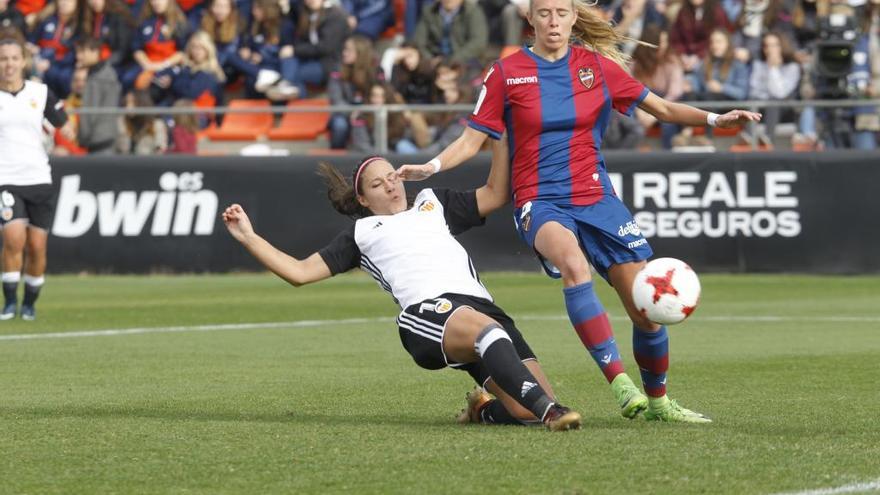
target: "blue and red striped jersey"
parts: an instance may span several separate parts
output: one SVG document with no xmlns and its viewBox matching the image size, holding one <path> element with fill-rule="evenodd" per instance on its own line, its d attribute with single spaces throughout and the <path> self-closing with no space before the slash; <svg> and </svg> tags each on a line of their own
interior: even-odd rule
<svg viewBox="0 0 880 495">
<path fill-rule="evenodd" d="M 650 91 L 612 60 L 578 45 L 572 45 L 566 56 L 554 62 L 549 62 L 525 48 L 495 63 L 488 72 L 469 125 L 497 139 L 507 130 L 510 149 L 513 199 L 516 207 L 537 199 L 572 205 L 591 205 L 613 191 L 600 149 L 612 108 L 629 116 Z"/>
</svg>

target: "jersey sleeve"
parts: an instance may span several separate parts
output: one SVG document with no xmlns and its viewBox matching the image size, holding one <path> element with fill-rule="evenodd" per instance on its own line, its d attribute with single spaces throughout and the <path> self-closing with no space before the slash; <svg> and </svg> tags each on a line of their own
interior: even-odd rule
<svg viewBox="0 0 880 495">
<path fill-rule="evenodd" d="M 489 70 L 485 78 L 472 115 L 469 122 L 470 127 L 486 134 L 495 139 L 500 139 L 505 129 L 503 117 L 504 113 L 505 90 L 503 74 L 497 61 Z"/>
<path fill-rule="evenodd" d="M 318 252 L 330 270 L 332 275 L 343 273 L 359 266 L 360 264 L 361 253 L 356 243 L 354 235 L 355 229 L 354 223 L 351 227 L 341 232 L 326 246 Z"/>
<path fill-rule="evenodd" d="M 476 196 L 476 190 L 464 191 L 465 192 L 446 189 L 432 189 L 444 209 L 444 217 L 452 235 L 457 235 L 466 231 L 473 227 L 485 224 L 485 218 L 480 217 Z"/>
<path fill-rule="evenodd" d="M 605 58 L 602 65 L 607 85 L 611 94 L 612 102 L 614 109 L 627 116 L 631 116 L 635 109 L 648 95 L 649 89 L 629 74 L 615 62 L 609 59 Z"/>
<path fill-rule="evenodd" d="M 67 123 L 68 117 L 64 109 L 64 102 L 58 99 L 52 90 L 47 88 L 46 104 L 44 110 L 44 118 L 50 122 L 55 128 L 59 128 L 63 126 Z"/>
</svg>

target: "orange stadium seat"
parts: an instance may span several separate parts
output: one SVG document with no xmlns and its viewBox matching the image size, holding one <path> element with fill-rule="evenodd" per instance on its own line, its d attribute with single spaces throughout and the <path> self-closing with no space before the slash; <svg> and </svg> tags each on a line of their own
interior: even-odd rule
<svg viewBox="0 0 880 495">
<path fill-rule="evenodd" d="M 296 113 L 290 112 L 283 114 L 279 126 L 268 131 L 268 139 L 273 140 L 313 140 L 326 131 L 330 115 L 330 112 L 318 112 Z M 287 107 L 308 106 L 329 106 L 329 100 L 322 98 L 296 100 L 289 102 Z"/>
<path fill-rule="evenodd" d="M 393 38 L 398 34 L 404 33 L 404 23 L 406 7 L 406 0 L 393 0 L 393 4 L 395 24 L 389 27 L 380 35 L 380 39 L 389 39 Z"/>
<path fill-rule="evenodd" d="M 348 151 L 344 149 L 317 148 L 316 148 L 311 148 L 306 151 L 306 155 L 311 156 L 344 156 L 348 155 Z"/>
<path fill-rule="evenodd" d="M 265 135 L 270 131 L 274 119 L 272 113 L 268 111 L 260 113 L 228 113 L 219 127 L 212 129 L 207 129 L 203 135 L 212 140 L 253 140 Z M 229 108 L 261 108 L 270 109 L 270 102 L 266 100 L 256 100 L 241 99 L 229 101 Z"/>
<path fill-rule="evenodd" d="M 716 137 L 735 137 L 742 131 L 742 127 L 738 126 L 731 128 L 716 128 L 718 127 L 712 129 L 712 135 Z M 705 135 L 705 127 L 703 126 L 692 127 L 694 136 Z"/>
<path fill-rule="evenodd" d="M 756 148 L 752 148 L 751 143 L 737 143 L 729 147 L 729 151 L 737 153 L 760 152 L 774 151 L 773 145 L 759 144 Z"/>
</svg>

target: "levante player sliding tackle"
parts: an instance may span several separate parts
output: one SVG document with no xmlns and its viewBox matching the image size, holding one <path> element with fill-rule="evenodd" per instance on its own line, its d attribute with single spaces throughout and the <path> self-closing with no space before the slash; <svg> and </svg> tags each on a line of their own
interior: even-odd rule
<svg viewBox="0 0 880 495">
<path fill-rule="evenodd" d="M 625 71 L 626 57 L 616 48 L 624 39 L 587 5 L 578 0 L 531 0 L 527 17 L 536 34 L 534 43 L 496 62 L 489 70 L 469 124 L 461 136 L 427 164 L 402 166 L 397 173 L 406 180 L 420 180 L 463 163 L 479 151 L 487 138 L 500 139 L 506 130 L 508 138 L 516 228 L 523 241 L 535 251 L 549 275 L 562 279 L 564 301 L 573 328 L 609 383 L 624 416 L 631 419 L 643 411 L 648 420 L 696 423 L 710 422 L 704 415 L 680 406 L 666 395 L 669 348 L 667 328 L 650 320 L 635 307 L 632 295 L 633 280 L 653 253 L 630 212 L 614 192 L 601 152 L 601 141 L 613 110 L 630 116 L 637 107 L 663 121 L 691 126 L 733 127 L 760 120 L 760 114 L 737 109 L 721 115 L 661 99 Z M 641 372 L 644 395 L 624 371 L 610 322 L 593 288 L 591 266 L 614 287 L 632 323 L 634 353 Z"/>
</svg>

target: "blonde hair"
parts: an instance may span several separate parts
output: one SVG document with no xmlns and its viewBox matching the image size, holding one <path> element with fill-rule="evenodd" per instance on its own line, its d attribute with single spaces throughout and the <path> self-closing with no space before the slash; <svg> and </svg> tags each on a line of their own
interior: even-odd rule
<svg viewBox="0 0 880 495">
<path fill-rule="evenodd" d="M 617 47 L 624 42 L 632 40 L 616 31 L 610 23 L 597 14 L 594 7 L 595 3 L 589 4 L 581 0 L 572 0 L 573 7 L 577 15 L 577 18 L 572 29 L 571 37 L 573 41 L 578 41 L 588 48 L 612 60 L 626 70 L 629 63 L 630 58 Z"/>
<path fill-rule="evenodd" d="M 216 46 L 208 33 L 201 30 L 193 34 L 187 43 L 185 51 L 185 60 L 184 64 L 190 68 L 194 72 L 205 72 L 215 75 L 219 82 L 224 82 L 226 78 L 225 74 L 219 64 L 216 53 Z M 206 60 L 198 64 L 190 58 L 190 50 L 195 43 L 201 45 L 207 53 Z"/>
</svg>

